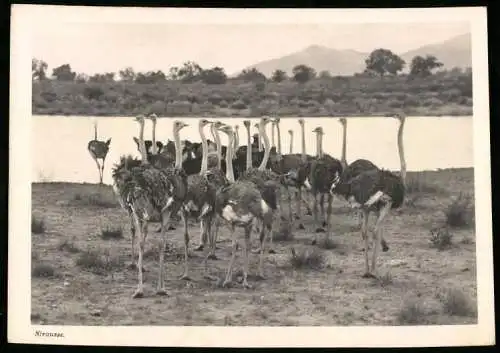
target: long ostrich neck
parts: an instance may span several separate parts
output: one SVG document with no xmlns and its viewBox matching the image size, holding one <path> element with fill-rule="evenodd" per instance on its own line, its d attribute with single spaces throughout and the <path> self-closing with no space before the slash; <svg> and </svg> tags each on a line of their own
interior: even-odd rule
<svg viewBox="0 0 500 353">
<path fill-rule="evenodd" d="M 246 126 L 247 134 L 247 141 L 246 160 L 246 169 L 249 170 L 252 166 L 252 146 L 251 139 L 250 126 Z"/>
<path fill-rule="evenodd" d="M 234 142 L 234 151 L 237 151 L 239 147 L 239 136 L 238 129 L 235 129 Z"/>
<path fill-rule="evenodd" d="M 180 137 L 179 129 L 177 129 L 174 125 L 173 133 L 174 137 L 175 151 L 176 155 L 175 162 L 175 167 L 177 168 L 181 168 L 182 166 L 182 151 Z"/>
<path fill-rule="evenodd" d="M 221 143 L 220 136 L 216 128 L 214 126 L 213 131 L 213 136 L 216 143 L 217 149 L 217 165 L 218 169 L 221 169 L 222 163 L 221 164 L 222 156 L 222 147 Z"/>
<path fill-rule="evenodd" d="M 292 154 L 293 152 L 293 131 L 289 131 L 290 136 L 290 140 L 289 153 Z"/>
<path fill-rule="evenodd" d="M 141 155 L 142 163 L 143 164 L 148 164 L 147 154 L 144 139 L 144 121 L 140 122 L 139 141 L 139 147 Z"/>
<path fill-rule="evenodd" d="M 152 137 L 152 152 L 151 152 L 154 156 L 157 152 L 156 139 L 156 120 L 153 120 Z"/>
<path fill-rule="evenodd" d="M 343 134 L 342 147 L 342 151 L 341 160 L 345 168 L 346 162 L 346 143 L 347 145 L 346 138 L 347 128 L 347 124 L 346 121 L 343 125 Z"/>
<path fill-rule="evenodd" d="M 276 124 L 273 120 L 272 124 L 272 128 L 271 143 L 271 147 L 276 147 L 275 140 L 275 124 Z"/>
<path fill-rule="evenodd" d="M 226 177 L 229 182 L 233 183 L 235 182 L 233 169 L 232 158 L 232 152 L 234 140 L 234 134 L 235 133 L 232 132 L 228 133 L 228 144 L 226 152 L 226 158 L 225 156 L 226 162 Z"/>
<path fill-rule="evenodd" d="M 258 134 L 257 139 L 258 137 L 258 143 L 259 151 L 260 153 L 263 149 L 262 137 L 261 135 L 259 126 L 257 125 L 259 133 Z"/>
<path fill-rule="evenodd" d="M 204 133 L 203 128 L 204 127 L 201 123 L 199 126 L 199 131 L 201 139 L 202 145 L 202 159 L 200 171 L 200 175 L 203 175 L 208 169 L 208 144 L 207 139 Z"/>
<path fill-rule="evenodd" d="M 259 129 L 261 134 L 264 141 L 264 156 L 262 161 L 258 168 L 258 169 L 262 171 L 266 168 L 270 155 L 270 150 L 269 139 L 265 130 L 265 127 L 263 122 L 262 121 L 259 125 Z"/>
<path fill-rule="evenodd" d="M 398 131 L 398 147 L 400 159 L 401 171 L 401 176 L 404 183 L 406 179 L 406 163 L 404 154 L 403 137 L 403 133 L 405 121 L 404 117 L 403 119 L 400 120 L 400 125 Z"/>
<path fill-rule="evenodd" d="M 281 138 L 280 131 L 279 122 L 276 122 L 277 138 L 277 152 L 280 156 L 282 152 L 281 147 Z"/>
<path fill-rule="evenodd" d="M 319 157 L 322 158 L 323 158 L 323 151 L 322 144 L 323 138 L 323 134 L 321 131 L 319 134 Z"/>
<path fill-rule="evenodd" d="M 94 125 L 94 140 L 97 140 L 97 122 L 95 122 Z"/>
<path fill-rule="evenodd" d="M 306 160 L 306 150 L 305 133 L 305 129 L 304 124 L 301 124 L 301 130 L 302 146 L 301 157 L 303 162 L 307 161 Z"/>
<path fill-rule="evenodd" d="M 321 134 L 318 130 L 318 132 L 316 132 L 316 157 L 320 158 L 322 157 L 321 144 Z"/>
</svg>

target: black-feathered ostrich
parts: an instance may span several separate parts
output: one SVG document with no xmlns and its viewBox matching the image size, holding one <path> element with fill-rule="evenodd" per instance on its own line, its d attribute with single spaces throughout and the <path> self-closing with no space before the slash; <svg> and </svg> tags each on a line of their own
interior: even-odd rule
<svg viewBox="0 0 500 353">
<path fill-rule="evenodd" d="M 232 169 L 232 153 L 234 137 L 233 129 L 229 126 L 225 125 L 218 129 L 228 135 L 229 142 L 226 157 L 228 185 L 221 188 L 217 191 L 216 204 L 216 210 L 218 215 L 227 222 L 231 229 L 232 243 L 232 254 L 227 271 L 223 286 L 229 285 L 232 280 L 232 272 L 235 260 L 239 236 L 236 232 L 236 227 L 240 227 L 244 229 L 243 264 L 243 279 L 242 284 L 244 288 L 251 288 L 247 280 L 249 263 L 248 258 L 248 254 L 250 247 L 250 238 L 252 231 L 254 221 L 259 220 L 262 224 L 259 237 L 260 243 L 259 277 L 264 278 L 263 267 L 264 248 L 266 237 L 266 233 L 272 232 L 273 216 L 273 211 L 271 205 L 266 202 L 264 196 L 255 183 L 248 180 L 240 180 L 235 181 Z M 272 188 L 267 191 L 272 194 L 273 190 Z M 275 196 L 270 199 L 275 199 Z"/>
<path fill-rule="evenodd" d="M 166 242 L 166 229 L 171 215 L 177 213 L 181 208 L 187 193 L 187 178 L 181 167 L 182 154 L 181 156 L 179 131 L 188 124 L 176 120 L 173 125 L 173 131 L 177 152 L 176 165 L 172 168 L 155 168 L 148 162 L 144 141 L 144 115 L 136 118 L 140 126 L 139 140 L 141 148 L 141 164 L 130 169 L 124 168 L 116 168 L 113 172 L 114 188 L 118 194 L 121 203 L 127 206 L 131 211 L 130 215 L 133 219 L 138 235 L 138 258 L 137 262 L 138 276 L 138 286 L 132 298 L 139 298 L 144 296 L 143 273 L 143 257 L 144 247 L 147 236 L 147 230 L 150 219 L 157 217 L 161 218 L 162 229 L 161 236 L 161 245 L 159 251 L 159 275 L 157 289 L 157 295 L 165 295 L 163 271 Z M 185 268 L 183 278 L 188 278 L 188 264 L 187 260 L 188 240 L 185 236 Z M 188 220 L 183 216 L 185 228 Z M 184 233 L 187 234 L 187 228 Z"/>
<path fill-rule="evenodd" d="M 323 232 L 325 231 L 323 227 L 327 227 L 327 233 L 330 234 L 330 221 L 332 209 L 332 200 L 333 196 L 330 192 L 331 185 L 336 176 L 342 174 L 342 167 L 340 161 L 332 157 L 326 158 L 323 153 L 322 143 L 324 132 L 322 127 L 318 127 L 313 130 L 316 134 L 316 143 L 317 155 L 315 160 L 311 161 L 309 174 L 304 183 L 307 189 L 311 191 L 314 197 L 313 206 L 313 211 L 314 221 L 317 226 L 315 233 Z M 320 196 L 319 204 L 320 204 L 323 221 L 322 226 L 319 225 L 318 212 L 318 196 Z M 327 213 L 325 218 L 324 199 L 324 195 L 327 194 Z M 313 244 L 317 243 L 317 237 L 314 238 Z"/>
<path fill-rule="evenodd" d="M 99 184 L 103 184 L 103 177 L 105 161 L 111 142 L 111 137 L 106 141 L 99 141 L 97 137 L 97 123 L 98 122 L 94 121 L 94 139 L 88 142 L 87 148 L 91 156 L 96 163 L 99 174 Z M 101 160 L 101 163 L 98 161 Z"/>
<path fill-rule="evenodd" d="M 393 117 L 398 119 L 400 123 L 398 134 L 398 141 L 401 163 L 401 176 L 396 175 L 386 170 L 376 168 L 371 162 L 364 160 L 359 160 L 348 166 L 342 175 L 337 175 L 331 186 L 330 193 L 335 194 L 342 195 L 350 202 L 353 207 L 360 208 L 362 212 L 362 222 L 361 231 L 362 237 L 365 243 L 364 249 L 365 257 L 365 272 L 363 277 L 377 277 L 376 265 L 380 245 L 385 253 L 389 249 L 388 245 L 382 234 L 382 222 L 387 216 L 391 209 L 399 208 L 403 203 L 405 195 L 405 186 L 403 181 L 406 170 L 406 166 L 402 149 L 402 131 L 404 126 L 405 116 L 398 114 Z M 373 212 L 378 216 L 373 230 L 374 240 L 373 252 L 370 266 L 369 256 L 368 252 L 369 248 L 368 228 L 369 216 Z M 357 162 L 356 168 L 352 167 Z"/>
</svg>

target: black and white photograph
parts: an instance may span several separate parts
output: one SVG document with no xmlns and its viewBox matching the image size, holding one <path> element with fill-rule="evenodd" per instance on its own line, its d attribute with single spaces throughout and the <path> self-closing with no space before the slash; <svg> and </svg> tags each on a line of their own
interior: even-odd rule
<svg viewBox="0 0 500 353">
<path fill-rule="evenodd" d="M 222 9 L 138 8 L 16 5 L 12 6 L 9 222 L 9 341 L 48 344 L 256 347 L 287 346 L 342 347 L 478 345 L 494 344 L 493 274 L 486 9 L 482 7 L 401 9 Z"/>
</svg>

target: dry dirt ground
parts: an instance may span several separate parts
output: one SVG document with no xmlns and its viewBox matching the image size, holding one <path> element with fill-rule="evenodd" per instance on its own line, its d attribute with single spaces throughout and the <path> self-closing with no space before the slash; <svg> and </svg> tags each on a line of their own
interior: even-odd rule
<svg viewBox="0 0 500 353">
<path fill-rule="evenodd" d="M 243 263 L 240 249 L 237 258 L 233 287 L 221 288 L 202 276 L 203 253 L 190 250 L 191 281 L 177 279 L 182 272 L 183 240 L 181 223 L 169 235 L 169 247 L 166 255 L 167 297 L 155 296 L 158 264 L 156 250 L 159 239 L 156 222 L 150 228 L 145 265 L 145 298 L 131 299 L 137 283 L 137 272 L 126 267 L 131 258 L 129 225 L 127 215 L 116 203 L 110 187 L 91 184 L 53 183 L 32 183 L 32 285 L 31 318 L 33 324 L 70 325 L 256 325 L 308 326 L 315 325 L 473 324 L 477 322 L 476 266 L 473 203 L 467 207 L 456 200 L 451 217 L 459 218 L 455 227 L 447 226 L 446 212 L 460 193 L 474 194 L 473 169 L 450 169 L 408 174 L 410 192 L 404 207 L 391 213 L 386 220 L 384 231 L 391 250 L 379 256 L 379 280 L 361 278 L 364 271 L 363 245 L 355 217 L 342 200 L 335 199 L 332 218 L 333 232 L 328 248 L 310 245 L 315 229 L 310 215 L 304 217 L 306 230 L 293 229 L 293 240 L 275 241 L 276 254 L 267 255 L 264 268 L 266 279 L 256 280 L 258 255 L 251 253 L 249 281 L 253 289 L 243 289 L 236 279 Z M 228 228 L 222 228 L 217 249 L 218 260 L 209 261 L 211 273 L 223 278 L 230 255 L 230 240 Z M 103 229 L 123 229 L 123 237 L 103 239 Z M 298 256 L 310 254 L 301 267 L 291 260 L 292 246 Z M 198 244 L 199 226 L 191 221 L 191 244 Z M 431 241 L 431 229 L 437 235 L 435 246 Z M 258 246 L 255 236 L 253 246 Z"/>
</svg>

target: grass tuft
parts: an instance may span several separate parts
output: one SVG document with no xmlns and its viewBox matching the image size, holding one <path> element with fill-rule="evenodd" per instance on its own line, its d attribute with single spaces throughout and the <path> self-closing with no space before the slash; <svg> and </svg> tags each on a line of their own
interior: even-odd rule
<svg viewBox="0 0 500 353">
<path fill-rule="evenodd" d="M 116 239 L 120 239 L 123 238 L 123 231 L 121 227 L 117 227 L 109 226 L 104 229 L 101 230 L 101 238 L 104 240 Z"/>
<path fill-rule="evenodd" d="M 454 316 L 460 316 L 464 317 L 471 316 L 476 316 L 476 311 L 475 306 L 470 298 L 463 291 L 456 289 L 448 289 L 439 298 L 443 306 L 443 310 L 446 314 Z"/>
<path fill-rule="evenodd" d="M 289 258 L 289 262 L 292 267 L 296 269 L 311 269 L 318 270 L 324 267 L 326 260 L 324 254 L 320 251 L 316 249 L 309 251 L 305 249 L 301 249 L 300 251 L 296 252 L 294 248 L 291 248 L 291 254 Z"/>
<path fill-rule="evenodd" d="M 55 275 L 55 270 L 50 264 L 44 263 L 37 263 L 32 269 L 32 276 L 38 278 L 47 278 L 54 277 Z"/>
<path fill-rule="evenodd" d="M 448 224 L 450 227 L 459 228 L 466 227 L 472 225 L 473 219 L 473 199 L 471 195 L 466 193 L 461 192 L 457 198 L 449 205 L 445 212 L 447 226 Z"/>
<path fill-rule="evenodd" d="M 426 312 L 422 304 L 419 300 L 415 299 L 408 299 L 404 301 L 402 306 L 397 316 L 397 320 L 398 324 L 403 325 L 412 325 L 425 324 L 427 320 Z"/>
<path fill-rule="evenodd" d="M 75 206 L 97 207 L 104 208 L 114 208 L 118 207 L 118 203 L 113 196 L 105 195 L 102 193 L 96 192 L 91 193 L 77 193 L 75 194 L 71 203 Z"/>
<path fill-rule="evenodd" d="M 318 241 L 317 245 L 318 247 L 326 250 L 330 250 L 335 249 L 339 247 L 339 245 L 335 240 L 330 237 L 323 237 L 322 239 Z"/>
<path fill-rule="evenodd" d="M 37 234 L 41 234 L 45 233 L 46 229 L 45 220 L 42 218 L 38 218 L 36 215 L 32 214 L 31 221 L 31 229 L 32 233 Z"/>
<path fill-rule="evenodd" d="M 448 227 L 441 227 L 439 228 L 435 228 L 430 230 L 431 238 L 430 236 L 431 247 L 435 248 L 441 251 L 451 248 L 453 244 L 452 240 L 453 236 Z"/>
<path fill-rule="evenodd" d="M 59 243 L 57 247 L 59 251 L 65 251 L 71 253 L 76 253 L 80 252 L 80 250 L 72 241 L 68 239 L 64 239 Z"/>
<path fill-rule="evenodd" d="M 290 241 L 294 239 L 294 235 L 292 231 L 292 222 L 291 222 L 287 220 L 282 220 L 280 225 L 280 229 L 279 230 L 274 232 L 273 235 L 273 240 L 276 241 Z"/>
<path fill-rule="evenodd" d="M 80 255 L 76 261 L 76 265 L 84 269 L 96 274 L 100 275 L 104 275 L 118 269 L 122 267 L 123 264 L 117 259 L 113 258 L 107 254 L 102 255 L 96 251 L 88 250 L 80 254 Z"/>
</svg>

